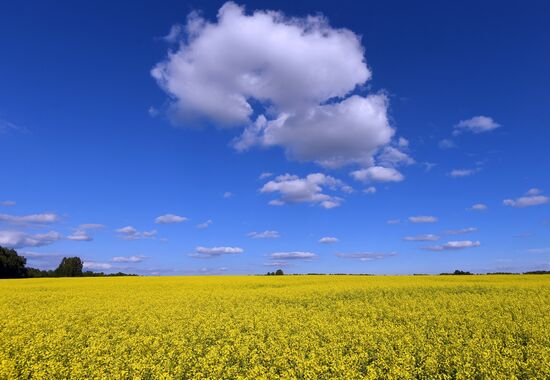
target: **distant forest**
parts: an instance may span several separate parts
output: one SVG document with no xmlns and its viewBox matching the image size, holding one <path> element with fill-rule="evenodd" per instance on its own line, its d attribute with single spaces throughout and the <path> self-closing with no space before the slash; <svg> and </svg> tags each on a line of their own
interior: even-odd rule
<svg viewBox="0 0 550 380">
<path fill-rule="evenodd" d="M 134 274 L 126 274 L 121 272 L 110 274 L 106 274 L 102 272 L 83 271 L 83 261 L 78 257 L 64 257 L 58 266 L 55 270 L 42 270 L 26 266 L 26 258 L 20 255 L 13 249 L 4 248 L 0 246 L 0 278 L 26 278 L 49 277 L 93 277 L 116 276 L 137 276 Z"/>
</svg>

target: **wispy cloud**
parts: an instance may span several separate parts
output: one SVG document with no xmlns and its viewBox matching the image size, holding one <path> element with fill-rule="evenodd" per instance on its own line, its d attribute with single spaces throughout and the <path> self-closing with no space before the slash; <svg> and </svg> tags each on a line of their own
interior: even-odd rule
<svg viewBox="0 0 550 380">
<path fill-rule="evenodd" d="M 119 237 L 125 240 L 131 240 L 148 239 L 146 238 L 152 239 L 156 238 L 157 234 L 157 230 L 145 231 L 141 232 L 137 230 L 131 226 L 127 226 L 115 230 L 119 233 Z"/>
<path fill-rule="evenodd" d="M 439 238 L 440 237 L 434 234 L 422 234 L 424 235 L 408 236 L 404 237 L 403 240 L 408 241 L 437 241 Z"/>
<path fill-rule="evenodd" d="M 463 241 L 450 241 L 442 245 L 431 246 L 423 247 L 421 248 L 430 251 L 440 251 L 453 250 L 457 250 L 475 247 L 479 247 L 481 245 L 479 241 L 474 241 L 467 240 Z"/>
<path fill-rule="evenodd" d="M 276 238 L 280 237 L 280 233 L 278 231 L 272 230 L 265 230 L 267 231 L 257 232 L 251 232 L 247 234 L 247 236 L 253 239 L 263 239 Z"/>
<path fill-rule="evenodd" d="M 201 229 L 205 229 L 209 227 L 209 226 L 213 224 L 213 221 L 210 219 L 206 221 L 197 225 L 197 228 Z"/>
<path fill-rule="evenodd" d="M 434 216 L 412 216 L 408 218 L 410 222 L 415 223 L 434 223 L 438 221 L 438 218 Z"/>
<path fill-rule="evenodd" d="M 223 246 L 213 247 L 209 247 L 211 248 L 206 247 L 198 246 L 194 252 L 189 256 L 196 257 L 216 257 L 224 255 L 242 254 L 244 251 L 242 248 L 238 247 Z"/>
<path fill-rule="evenodd" d="M 451 230 L 447 230 L 446 229 L 445 234 L 452 235 L 466 234 L 467 233 L 476 232 L 478 229 L 474 227 L 467 227 L 469 228 L 455 229 Z"/>
<path fill-rule="evenodd" d="M 7 201 L 0 201 L 0 206 L 8 207 L 15 206 L 17 202 L 13 201 L 5 200 Z"/>
<path fill-rule="evenodd" d="M 159 217 L 155 218 L 155 223 L 158 224 L 168 224 L 179 223 L 184 222 L 188 220 L 186 217 L 173 214 L 164 214 L 166 215 L 157 216 Z"/>
<path fill-rule="evenodd" d="M 309 260 L 314 258 L 317 256 L 316 254 L 311 252 L 297 251 L 293 251 L 289 252 L 278 252 L 272 253 L 268 256 L 272 259 L 277 260 Z"/>
<path fill-rule="evenodd" d="M 7 214 L 0 214 L 0 222 L 5 222 L 13 224 L 40 224 L 53 223 L 58 221 L 59 219 L 58 215 L 51 213 L 44 213 L 42 214 L 35 214 L 20 216 L 11 215 Z"/>
<path fill-rule="evenodd" d="M 388 253 L 380 252 L 359 252 L 355 253 L 337 253 L 336 256 L 341 258 L 348 259 L 353 259 L 361 261 L 369 261 L 385 259 L 386 258 L 395 256 L 398 254 L 395 252 L 386 252 Z"/>
<path fill-rule="evenodd" d="M 113 257 L 111 261 L 113 262 L 120 263 L 139 263 L 143 261 L 149 257 L 142 255 L 134 255 L 132 256 L 121 256 Z"/>
</svg>

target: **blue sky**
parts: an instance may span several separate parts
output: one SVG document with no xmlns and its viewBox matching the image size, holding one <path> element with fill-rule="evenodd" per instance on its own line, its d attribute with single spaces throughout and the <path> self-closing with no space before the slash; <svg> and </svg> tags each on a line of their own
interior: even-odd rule
<svg viewBox="0 0 550 380">
<path fill-rule="evenodd" d="M 336 2 L 249 2 L 243 3 L 166 1 L 137 3 L 24 1 L 0 4 L 0 175 L 0 245 L 15 247 L 34 267 L 51 268 L 64 256 L 81 256 L 89 269 L 147 274 L 232 274 L 263 273 L 280 267 L 291 273 L 437 273 L 459 268 L 478 272 L 550 269 L 550 162 L 547 149 L 550 138 L 550 28 L 547 23 L 550 6 L 543 0 L 516 5 L 499 2 Z"/>
</svg>

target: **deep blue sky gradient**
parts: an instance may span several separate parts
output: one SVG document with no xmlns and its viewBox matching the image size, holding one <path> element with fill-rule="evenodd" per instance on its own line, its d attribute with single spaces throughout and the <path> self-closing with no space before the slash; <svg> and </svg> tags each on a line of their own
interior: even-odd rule
<svg viewBox="0 0 550 380">
<path fill-rule="evenodd" d="M 220 130 L 208 125 L 176 129 L 162 115 L 150 117 L 148 107 L 162 108 L 168 98 L 150 75 L 151 68 L 166 57 L 168 47 L 162 38 L 174 23 L 183 23 L 189 11 L 198 10 L 212 21 L 223 2 L 147 1 L 134 2 L 17 1 L 0 4 L 0 120 L 19 126 L 0 134 L 0 199 L 17 201 L 14 207 L 0 207 L 0 213 L 22 215 L 53 211 L 63 218 L 54 226 L 26 228 L 33 233 L 55 230 L 65 235 L 81 223 L 101 223 L 107 227 L 94 233 L 93 242 L 59 241 L 49 246 L 21 249 L 25 251 L 77 256 L 103 263 L 116 256 L 145 255 L 149 258 L 127 270 L 143 273 L 184 274 L 221 273 L 265 273 L 268 253 L 283 251 L 305 251 L 317 253 L 316 260 L 292 262 L 288 272 L 435 273 L 457 269 L 480 271 L 550 269 L 550 252 L 532 253 L 527 250 L 550 247 L 550 204 L 518 209 L 502 205 L 505 198 L 517 198 L 534 186 L 550 194 L 550 25 L 550 3 L 543 1 L 517 2 L 483 1 L 440 2 L 379 1 L 245 2 L 247 9 L 278 9 L 291 16 L 323 13 L 334 27 L 345 27 L 361 35 L 372 77 L 368 84 L 370 91 L 386 91 L 390 98 L 390 114 L 397 133 L 410 141 L 411 154 L 418 164 L 403 169 L 405 182 L 378 186 L 378 193 L 369 196 L 348 176 L 349 168 L 327 171 L 313 164 L 288 161 L 280 149 L 258 149 L 239 154 L 228 145 L 240 130 Z M 259 194 L 261 172 L 305 174 L 320 171 L 342 179 L 357 189 L 340 207 L 329 210 L 304 204 L 269 207 L 269 196 Z M 446 240 L 478 239 L 482 246 L 465 250 L 430 252 L 418 248 L 427 244 L 402 241 L 402 237 L 466 227 L 477 227 L 479 232 Z M 456 137 L 457 149 L 439 149 L 438 141 L 450 137 L 454 124 L 477 115 L 488 115 L 503 126 L 487 134 L 466 134 Z M 245 253 L 201 260 L 188 256 L 198 246 L 239 246 Z M 129 241 L 118 239 L 115 230 L 129 224 L 140 230 L 158 230 L 158 239 Z M 368 252 L 397 252 L 386 259 L 362 262 L 336 257 L 336 253 Z M 154 218 L 168 212 L 188 217 L 190 221 L 172 225 L 154 225 Z M 282 237 L 256 241 L 246 236 L 249 231 L 278 230 Z M 433 224 L 412 224 L 405 221 L 410 215 L 436 215 L 440 222 Z M 451 169 L 477 167 L 482 170 L 466 178 L 450 178 Z M 321 236 L 337 236 L 341 241 L 333 246 L 317 243 Z M 480 201 L 490 208 L 484 212 L 472 212 L 465 209 Z M 207 229 L 196 229 L 196 225 L 212 218 L 213 224 Z M 402 223 L 388 226 L 387 219 L 400 218 Z M 426 172 L 423 161 L 437 164 Z M 223 195 L 228 190 L 235 195 L 227 200 Z M 22 228 L 0 224 L 0 229 Z M 514 236 L 528 231 L 529 237 Z"/>
</svg>

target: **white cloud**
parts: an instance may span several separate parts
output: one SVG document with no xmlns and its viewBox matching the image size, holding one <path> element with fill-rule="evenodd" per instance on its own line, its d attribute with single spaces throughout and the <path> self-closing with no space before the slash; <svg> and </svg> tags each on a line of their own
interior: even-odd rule
<svg viewBox="0 0 550 380">
<path fill-rule="evenodd" d="M 253 239 L 261 239 L 272 238 L 276 238 L 280 237 L 280 233 L 278 231 L 270 230 L 265 230 L 267 231 L 259 232 L 251 232 L 247 234 L 247 236 Z"/>
<path fill-rule="evenodd" d="M 323 192 L 326 188 L 333 190 L 338 190 L 349 193 L 353 190 L 341 181 L 335 178 L 320 173 L 308 174 L 305 178 L 299 178 L 298 176 L 287 174 L 279 176 L 265 184 L 260 190 L 261 193 L 279 193 L 280 198 L 271 201 L 269 204 L 277 206 L 283 205 L 289 203 L 308 203 L 317 204 L 327 209 L 339 206 L 343 200 L 339 197 L 327 194 Z"/>
<path fill-rule="evenodd" d="M 425 162 L 421 164 L 424 166 L 426 172 L 428 172 L 432 170 L 436 165 L 437 167 L 437 164 L 428 162 Z"/>
<path fill-rule="evenodd" d="M 401 136 L 398 140 L 398 146 L 403 148 L 407 148 L 409 145 L 409 141 L 406 139 L 402 137 Z"/>
<path fill-rule="evenodd" d="M 230 254 L 240 254 L 244 252 L 243 248 L 237 247 L 233 247 L 225 246 L 206 248 L 208 247 L 197 246 L 195 253 L 191 254 L 192 257 L 213 257 Z"/>
<path fill-rule="evenodd" d="M 336 256 L 346 259 L 355 259 L 361 261 L 370 261 L 384 259 L 388 257 L 396 256 L 398 254 L 395 252 L 384 253 L 374 252 L 360 252 L 356 253 L 337 253 Z"/>
<path fill-rule="evenodd" d="M 439 240 L 439 236 L 432 234 L 422 234 L 424 235 L 410 236 L 404 237 L 404 240 L 409 241 L 435 241 Z"/>
<path fill-rule="evenodd" d="M 276 252 L 269 255 L 270 258 L 276 260 L 309 260 L 315 258 L 317 255 L 311 252 L 294 251 L 292 252 Z"/>
<path fill-rule="evenodd" d="M 11 248 L 36 247 L 43 246 L 51 244 L 56 241 L 60 240 L 63 237 L 58 232 L 52 231 L 47 233 L 39 234 L 31 234 L 15 231 L 0 231 L 0 246 L 3 246 Z"/>
<path fill-rule="evenodd" d="M 398 224 L 400 223 L 400 219 L 390 219 L 385 223 L 390 224 Z"/>
<path fill-rule="evenodd" d="M 113 257 L 111 261 L 113 262 L 122 263 L 139 263 L 146 259 L 147 257 L 148 256 L 138 255 L 134 255 L 132 256 L 121 256 Z"/>
<path fill-rule="evenodd" d="M 269 172 L 264 172 L 260 174 L 259 179 L 262 180 L 270 177 L 273 176 L 273 173 Z"/>
<path fill-rule="evenodd" d="M 520 208 L 545 204 L 550 202 L 550 200 L 547 196 L 539 195 L 542 191 L 538 189 L 534 188 L 528 191 L 525 196 L 514 199 L 516 200 L 511 199 L 507 199 L 503 201 L 504 206 L 509 206 L 517 208 Z"/>
<path fill-rule="evenodd" d="M 168 224 L 184 222 L 188 220 L 186 217 L 176 215 L 172 214 L 164 214 L 166 215 L 159 216 L 155 219 L 155 223 L 158 224 Z"/>
<path fill-rule="evenodd" d="M 372 186 L 369 187 L 364 190 L 365 193 L 370 194 L 375 194 L 377 191 L 376 187 Z"/>
<path fill-rule="evenodd" d="M 326 244 L 331 244 L 336 243 L 340 240 L 338 238 L 334 237 L 326 236 L 328 237 L 322 237 L 319 241 L 319 243 Z"/>
<path fill-rule="evenodd" d="M 488 209 L 488 208 L 485 204 L 479 203 L 473 205 L 467 210 L 478 211 L 484 211 Z"/>
<path fill-rule="evenodd" d="M 236 149 L 243 151 L 254 145 L 268 146 L 281 146 L 285 148 L 286 153 L 289 158 L 301 161 L 314 161 L 325 167 L 334 168 L 352 163 L 356 163 L 366 166 L 373 165 L 373 156 L 379 148 L 389 143 L 394 133 L 387 119 L 387 98 L 383 95 L 370 95 L 365 98 L 354 95 L 340 102 L 316 106 L 304 114 L 291 115 L 287 114 L 280 115 L 277 119 L 269 121 L 261 115 L 253 125 L 249 126 L 235 144 Z"/>
<path fill-rule="evenodd" d="M 113 268 L 112 264 L 92 261 L 84 261 L 83 264 L 83 268 L 87 270 L 108 270 Z"/>
<path fill-rule="evenodd" d="M 441 245 L 433 246 L 423 247 L 423 249 L 433 251 L 457 250 L 468 248 L 477 247 L 481 246 L 479 241 L 474 241 L 466 240 L 464 241 L 450 241 L 445 244 Z"/>
<path fill-rule="evenodd" d="M 445 231 L 445 234 L 454 235 L 464 234 L 474 232 L 475 232 L 479 229 L 473 227 L 470 227 L 466 228 L 452 230 L 449 230 Z"/>
<path fill-rule="evenodd" d="M 117 229 L 116 232 L 120 233 L 119 237 L 125 240 L 136 240 L 149 238 L 154 239 L 157 234 L 157 230 L 145 231 L 141 232 L 136 230 L 133 226 L 127 226 Z"/>
<path fill-rule="evenodd" d="M 543 192 L 540 189 L 536 188 L 530 188 L 526 193 L 526 195 L 532 196 L 537 195 L 539 195 Z"/>
<path fill-rule="evenodd" d="M 500 124 L 494 121 L 491 117 L 483 116 L 476 116 L 469 119 L 460 121 L 454 128 L 453 135 L 459 134 L 463 132 L 471 132 L 476 134 L 493 130 L 500 127 Z"/>
<path fill-rule="evenodd" d="M 52 213 L 44 213 L 42 214 L 34 214 L 22 216 L 17 216 L 6 214 L 0 214 L 0 221 L 15 224 L 43 224 L 56 222 L 60 219 L 56 214 Z"/>
<path fill-rule="evenodd" d="M 379 165 L 386 166 L 390 166 L 390 167 L 402 165 L 411 165 L 415 163 L 415 160 L 411 158 L 408 154 L 394 147 L 390 146 L 386 146 L 382 151 L 377 157 L 377 162 L 378 160 Z"/>
<path fill-rule="evenodd" d="M 440 141 L 438 145 L 440 149 L 449 149 L 456 148 L 456 145 L 454 141 L 450 139 L 444 139 Z"/>
<path fill-rule="evenodd" d="M 400 172 L 393 168 L 377 166 L 370 167 L 350 172 L 350 175 L 356 180 L 364 182 L 399 182 L 403 180 L 404 176 Z"/>
<path fill-rule="evenodd" d="M 205 229 L 209 227 L 212 223 L 213 225 L 213 221 L 209 219 L 209 220 L 206 221 L 197 225 L 197 228 L 201 229 Z"/>
<path fill-rule="evenodd" d="M 185 28 L 184 26 L 179 24 L 176 24 L 171 27 L 169 32 L 166 36 L 162 37 L 163 40 L 169 43 L 173 43 L 177 42 L 183 37 L 185 32 Z"/>
<path fill-rule="evenodd" d="M 66 237 L 68 240 L 79 241 L 91 241 L 94 239 L 84 230 L 75 230 L 72 234 Z"/>
<path fill-rule="evenodd" d="M 410 222 L 415 223 L 434 223 L 438 221 L 438 218 L 433 216 L 412 216 L 408 218 Z"/>
<path fill-rule="evenodd" d="M 9 207 L 17 205 L 15 201 L 11 201 L 7 200 L 8 201 L 1 201 L 0 204 L 2 206 Z"/>
<path fill-rule="evenodd" d="M 229 192 L 224 192 L 223 197 L 223 198 L 228 199 L 233 197 L 233 193 Z"/>
<path fill-rule="evenodd" d="M 474 174 L 479 170 L 475 169 L 454 169 L 448 174 L 451 176 L 456 178 L 457 177 L 464 177 L 469 176 Z"/>
<path fill-rule="evenodd" d="M 364 96 L 349 95 L 356 87 L 362 85 L 372 76 L 367 66 L 359 37 L 349 30 L 332 28 L 323 16 L 309 16 L 305 18 L 291 18 L 275 11 L 257 11 L 247 15 L 242 8 L 229 1 L 219 9 L 217 22 L 211 23 L 192 13 L 188 19 L 185 38 L 181 39 L 179 49 L 170 53 L 165 61 L 157 64 L 151 74 L 172 99 L 171 118 L 177 121 L 204 116 L 224 126 L 247 126 L 242 136 L 234 142 L 235 148 L 242 151 L 256 145 L 283 147 L 290 159 L 316 162 L 329 168 L 354 163 L 372 165 L 372 155 L 380 148 L 388 144 L 395 132 L 389 123 L 387 113 L 388 99 L 382 94 Z M 265 108 L 265 112 L 253 121 L 252 98 Z"/>
</svg>

